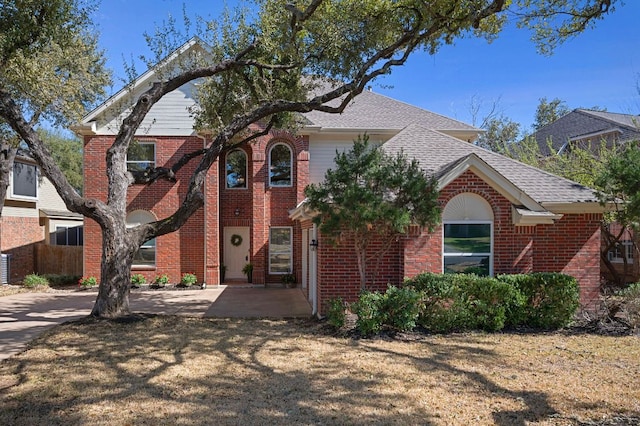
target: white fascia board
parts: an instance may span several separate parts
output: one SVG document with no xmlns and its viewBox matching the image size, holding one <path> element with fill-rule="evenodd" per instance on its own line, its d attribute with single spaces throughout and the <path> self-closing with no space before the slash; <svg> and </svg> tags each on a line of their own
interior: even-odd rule
<svg viewBox="0 0 640 426">
<path fill-rule="evenodd" d="M 542 212 L 525 209 L 512 206 L 512 216 L 513 224 L 517 226 L 529 226 L 541 224 L 553 224 L 557 220 L 561 219 L 564 216 L 561 214 L 557 214 L 547 211 Z"/>
<path fill-rule="evenodd" d="M 485 133 L 485 130 L 477 129 L 439 129 L 438 132 L 442 133 L 455 138 L 469 142 L 474 142 L 478 138 L 480 134 Z"/>
<path fill-rule="evenodd" d="M 296 207 L 288 212 L 290 220 L 295 220 L 299 221 L 310 220 L 317 216 L 318 216 L 318 212 L 312 210 L 308 207 L 307 203 L 307 199 L 302 200 Z"/>
<path fill-rule="evenodd" d="M 439 179 L 438 190 L 441 190 L 462 174 L 467 170 L 471 170 L 473 172 L 498 192 L 510 201 L 513 205 L 522 205 L 532 211 L 543 212 L 547 210 L 527 194 L 477 156 L 476 154 L 470 154 L 467 158 Z"/>
<path fill-rule="evenodd" d="M 81 123 L 70 126 L 70 130 L 74 132 L 76 135 L 81 136 L 96 135 L 97 131 L 96 121 L 92 121 L 87 123 Z"/>
<path fill-rule="evenodd" d="M 545 202 L 541 203 L 543 207 L 552 212 L 562 214 L 572 214 L 595 213 L 603 213 L 607 211 L 611 211 L 614 207 L 613 203 L 604 206 L 597 202 L 590 201 L 588 202 L 576 202 L 572 203 L 566 202 Z"/>
</svg>

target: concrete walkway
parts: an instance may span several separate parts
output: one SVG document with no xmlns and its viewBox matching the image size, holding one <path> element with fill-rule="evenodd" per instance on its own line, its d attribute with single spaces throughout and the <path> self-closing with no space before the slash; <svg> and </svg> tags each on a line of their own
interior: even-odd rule
<svg viewBox="0 0 640 426">
<path fill-rule="evenodd" d="M 157 291 L 133 291 L 130 296 L 131 311 L 169 315 L 179 315 L 199 317 L 238 318 L 278 318 L 311 317 L 311 308 L 300 289 L 290 289 L 253 287 L 241 288 L 222 286 L 203 290 Z M 25 293 L 0 297 L 0 360 L 5 359 L 23 350 L 30 341 L 52 326 L 89 315 L 97 295 L 96 291 L 86 292 L 54 293 Z"/>
</svg>

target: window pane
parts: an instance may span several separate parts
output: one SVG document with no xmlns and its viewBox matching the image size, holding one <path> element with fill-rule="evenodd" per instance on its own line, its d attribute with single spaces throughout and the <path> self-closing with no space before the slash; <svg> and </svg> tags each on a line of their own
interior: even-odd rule
<svg viewBox="0 0 640 426">
<path fill-rule="evenodd" d="M 14 162 L 13 175 L 13 195 L 37 198 L 37 167 L 34 165 L 17 162 Z"/>
<path fill-rule="evenodd" d="M 134 140 L 130 145 L 127 154 L 127 167 L 129 171 L 143 171 L 149 168 L 155 167 L 155 143 L 141 143 Z"/>
<path fill-rule="evenodd" d="M 77 226 L 78 232 L 78 244 L 79 246 L 83 246 L 83 226 L 79 226 L 78 228 Z"/>
<path fill-rule="evenodd" d="M 489 264 L 490 259 L 489 256 L 445 256 L 444 261 L 444 273 L 473 273 L 482 276 L 489 276 L 490 271 Z"/>
<path fill-rule="evenodd" d="M 65 227 L 56 227 L 55 236 L 55 244 L 59 246 L 62 245 L 67 245 L 67 228 Z"/>
<path fill-rule="evenodd" d="M 273 186 L 291 186 L 291 150 L 285 145 L 279 144 L 274 146 L 270 154 L 270 184 Z"/>
<path fill-rule="evenodd" d="M 491 224 L 444 224 L 444 253 L 491 253 Z"/>
<path fill-rule="evenodd" d="M 68 245 L 75 246 L 79 245 L 78 242 L 78 231 L 79 227 L 73 227 L 67 229 L 68 239 Z"/>
<path fill-rule="evenodd" d="M 246 181 L 247 159 L 246 154 L 241 150 L 235 150 L 227 155 L 226 171 L 227 175 L 227 188 L 246 188 Z"/>
<path fill-rule="evenodd" d="M 292 232 L 291 228 L 271 228 L 270 233 L 269 257 L 270 273 L 290 273 L 292 270 Z"/>
</svg>

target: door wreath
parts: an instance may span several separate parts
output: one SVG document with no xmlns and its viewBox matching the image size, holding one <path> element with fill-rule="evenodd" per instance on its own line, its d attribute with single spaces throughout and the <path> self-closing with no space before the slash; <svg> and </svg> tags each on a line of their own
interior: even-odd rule
<svg viewBox="0 0 640 426">
<path fill-rule="evenodd" d="M 241 236 L 237 234 L 233 234 L 231 237 L 231 244 L 236 247 L 240 246 L 241 245 L 243 240 Z"/>
</svg>

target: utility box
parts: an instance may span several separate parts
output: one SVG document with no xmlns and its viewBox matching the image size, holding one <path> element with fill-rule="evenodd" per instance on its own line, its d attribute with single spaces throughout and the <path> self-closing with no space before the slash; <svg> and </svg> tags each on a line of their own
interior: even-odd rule
<svg viewBox="0 0 640 426">
<path fill-rule="evenodd" d="M 7 254 L 3 254 L 1 255 L 0 278 L 0 284 L 7 284 L 9 283 L 10 271 L 10 263 L 11 255 Z"/>
</svg>

